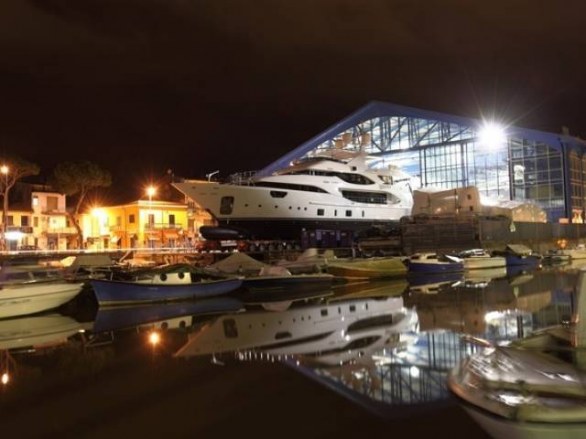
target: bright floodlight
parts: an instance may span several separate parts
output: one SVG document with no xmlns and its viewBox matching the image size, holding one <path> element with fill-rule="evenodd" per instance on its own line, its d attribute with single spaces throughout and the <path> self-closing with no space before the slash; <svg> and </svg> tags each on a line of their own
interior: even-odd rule
<svg viewBox="0 0 586 439">
<path fill-rule="evenodd" d="M 489 147 L 497 147 L 505 143 L 507 139 L 504 127 L 494 122 L 487 122 L 479 129 L 478 136 L 480 144 Z"/>
<path fill-rule="evenodd" d="M 148 196 L 151 197 L 156 194 L 156 188 L 153 186 L 148 186 L 146 190 Z"/>
<path fill-rule="evenodd" d="M 7 175 L 9 173 L 9 169 L 8 166 L 4 165 L 0 166 L 0 173 L 5 174 L 3 175 Z"/>
<path fill-rule="evenodd" d="M 4 386 L 5 385 L 9 382 L 10 378 L 9 374 L 6 372 L 1 375 L 1 382 Z"/>
</svg>

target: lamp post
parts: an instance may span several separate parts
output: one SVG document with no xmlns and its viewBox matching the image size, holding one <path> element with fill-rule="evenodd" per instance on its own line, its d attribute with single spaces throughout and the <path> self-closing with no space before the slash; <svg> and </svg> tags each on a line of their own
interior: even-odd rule
<svg viewBox="0 0 586 439">
<path fill-rule="evenodd" d="M 7 229 L 6 220 L 7 222 L 8 202 L 8 181 L 9 167 L 6 165 L 2 165 L 0 168 L 0 173 L 4 176 L 3 187 L 3 200 L 2 223 L 2 249 L 5 250 L 7 249 L 6 233 Z"/>
<path fill-rule="evenodd" d="M 154 194 L 155 196 L 156 191 L 155 187 L 151 185 L 147 187 L 146 192 L 148 196 L 149 202 L 147 214 L 147 221 L 149 225 L 149 230 L 152 226 L 153 228 L 154 218 L 151 224 L 152 204 L 152 198 Z M 154 246 L 152 242 L 151 236 L 149 234 L 148 239 L 149 247 L 151 248 Z"/>
</svg>

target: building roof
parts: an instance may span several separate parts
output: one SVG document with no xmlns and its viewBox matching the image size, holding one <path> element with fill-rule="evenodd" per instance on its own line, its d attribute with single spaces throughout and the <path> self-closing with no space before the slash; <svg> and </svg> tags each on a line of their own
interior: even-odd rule
<svg viewBox="0 0 586 439">
<path fill-rule="evenodd" d="M 291 151 L 267 166 L 256 174 L 260 176 L 268 175 L 287 166 L 294 160 L 298 159 L 321 144 L 333 138 L 347 130 L 367 120 L 382 117 L 394 117 L 392 116 L 418 118 L 459 124 L 479 130 L 483 124 L 482 120 L 404 106 L 384 102 L 372 101 Z M 553 133 L 513 126 L 507 126 L 507 133 L 508 137 L 520 138 L 545 143 L 551 147 L 559 150 L 565 147 L 586 150 L 586 141 L 564 134 Z"/>
</svg>

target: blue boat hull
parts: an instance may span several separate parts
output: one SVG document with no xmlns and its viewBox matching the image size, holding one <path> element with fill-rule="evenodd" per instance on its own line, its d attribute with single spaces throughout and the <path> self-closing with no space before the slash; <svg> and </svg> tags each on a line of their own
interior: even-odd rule
<svg viewBox="0 0 586 439">
<path fill-rule="evenodd" d="M 186 284 L 145 284 L 129 282 L 105 280 L 92 280 L 91 283 L 97 300 L 100 305 L 111 305 L 141 303 L 158 302 L 181 300 L 196 299 L 216 296 L 229 293 L 240 287 L 242 283 L 242 279 L 236 278 L 213 281 L 209 281 Z"/>
<path fill-rule="evenodd" d="M 101 332 L 117 330 L 184 316 L 205 315 L 210 314 L 234 312 L 239 311 L 244 306 L 242 301 L 234 297 L 227 296 L 225 297 L 216 297 L 193 301 L 188 301 L 158 304 L 153 304 L 133 306 L 100 308 L 94 321 L 93 332 Z"/>
<path fill-rule="evenodd" d="M 528 255 L 530 256 L 512 255 L 505 255 L 507 266 L 536 266 L 540 264 L 541 258 L 536 256 Z"/>
<path fill-rule="evenodd" d="M 455 273 L 464 271 L 464 267 L 463 263 L 456 263 L 435 264 L 427 263 L 409 262 L 408 267 L 408 271 L 415 273 Z"/>
</svg>

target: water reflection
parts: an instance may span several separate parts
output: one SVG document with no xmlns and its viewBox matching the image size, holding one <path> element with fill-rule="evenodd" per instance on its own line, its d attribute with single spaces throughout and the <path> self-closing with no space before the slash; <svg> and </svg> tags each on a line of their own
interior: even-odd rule
<svg viewBox="0 0 586 439">
<path fill-rule="evenodd" d="M 447 373 L 479 347 L 464 341 L 463 336 L 483 338 L 497 343 L 526 336 L 537 330 L 569 319 L 575 302 L 576 267 L 569 265 L 534 271 L 479 270 L 455 275 L 409 277 L 402 280 L 355 283 L 324 290 L 274 295 L 241 295 L 201 301 L 97 310 L 88 318 L 80 319 L 75 311 L 70 316 L 55 314 L 0 321 L 0 362 L 15 378 L 7 386 L 33 396 L 53 379 L 63 383 L 85 374 L 95 376 L 119 366 L 122 358 L 136 368 L 182 360 L 189 364 L 202 359 L 218 364 L 280 362 L 323 384 L 373 412 L 388 416 L 400 406 L 424 406 L 448 401 Z M 148 343 L 152 330 L 158 330 L 159 343 Z M 79 309 L 79 314 L 88 315 L 87 309 Z"/>
</svg>

